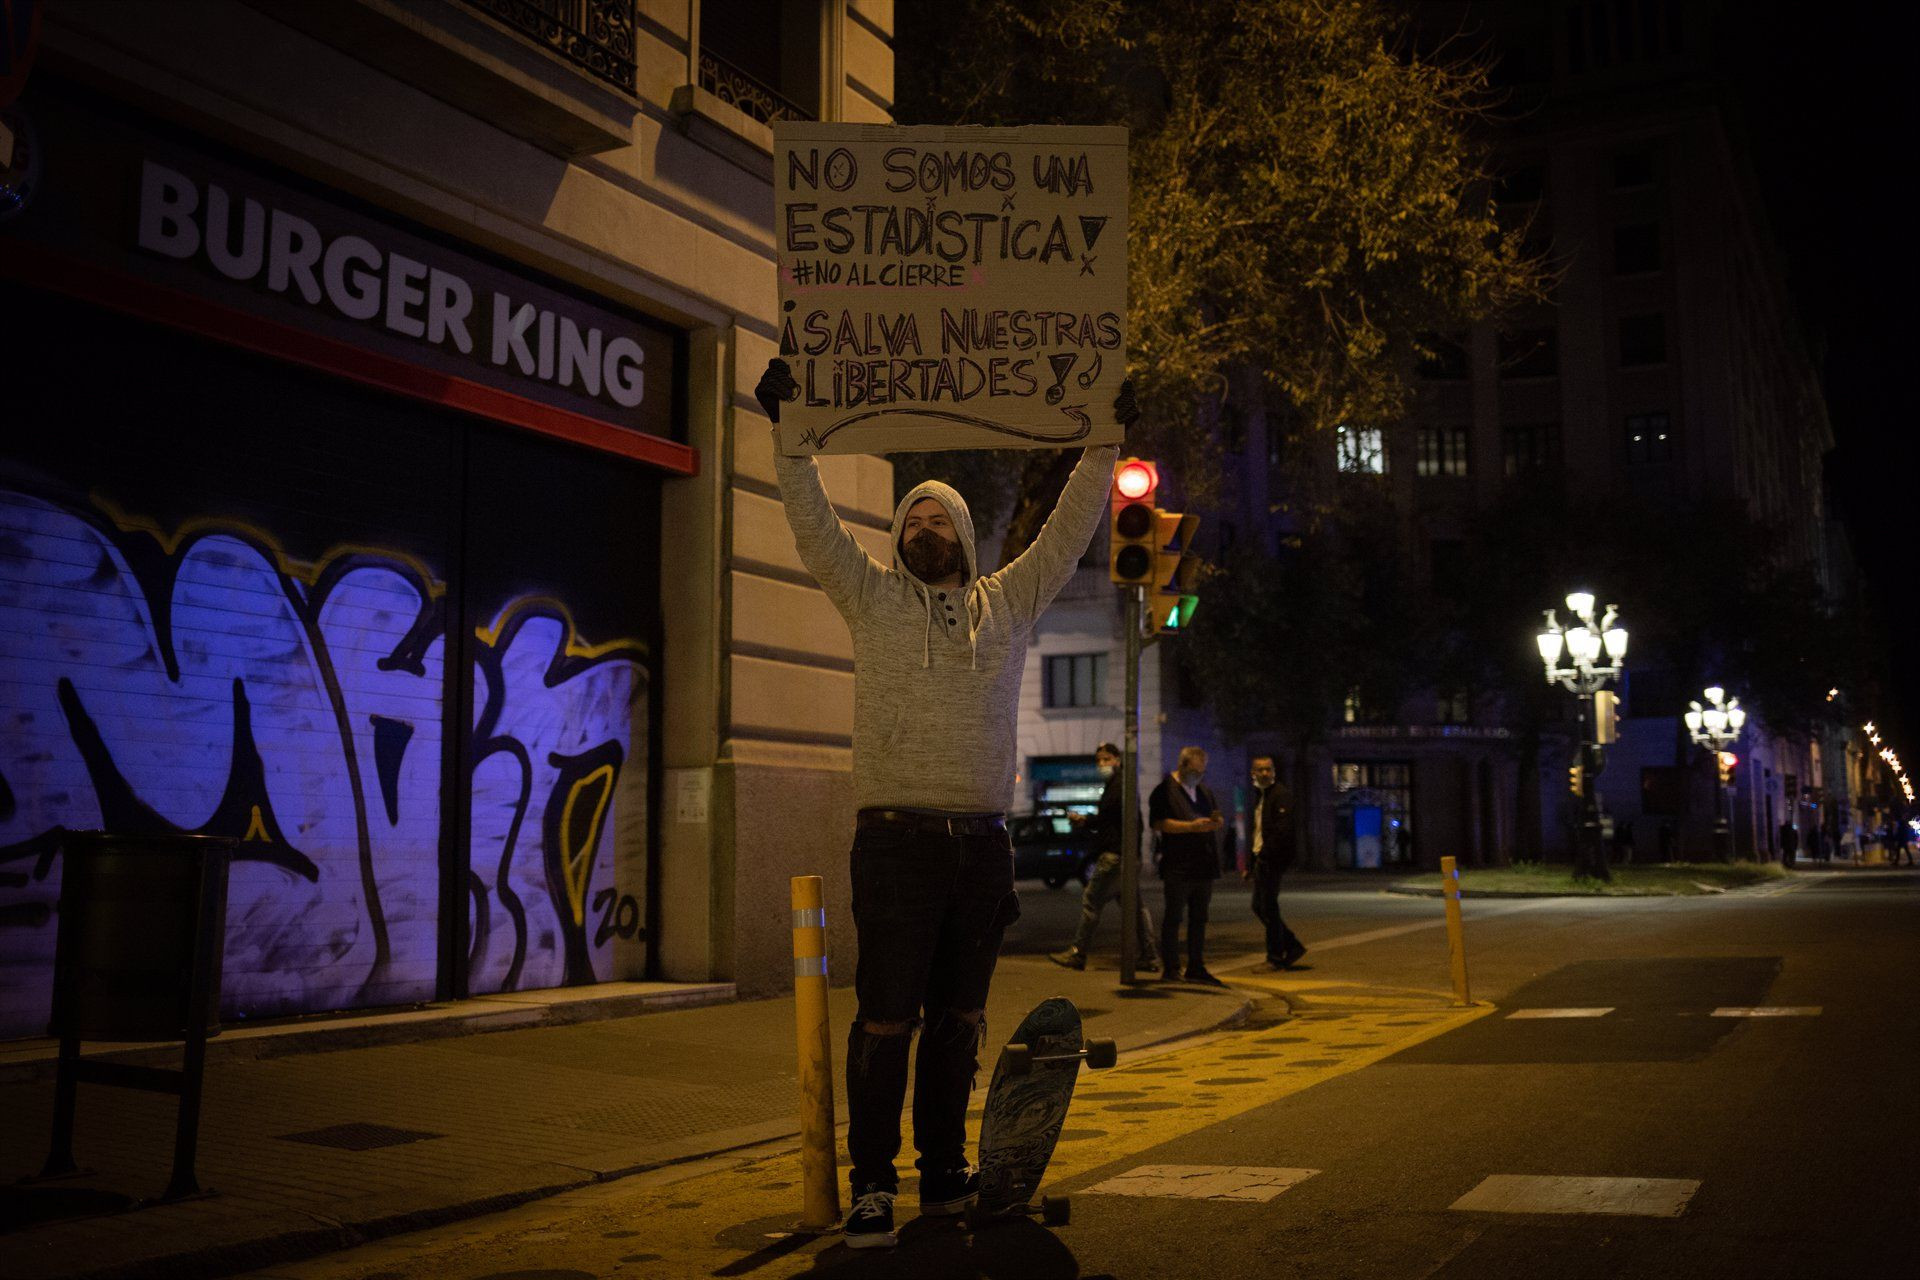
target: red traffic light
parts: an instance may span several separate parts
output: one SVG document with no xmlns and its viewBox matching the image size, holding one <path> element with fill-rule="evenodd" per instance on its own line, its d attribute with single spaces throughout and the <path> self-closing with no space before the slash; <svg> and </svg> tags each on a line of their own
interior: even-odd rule
<svg viewBox="0 0 1920 1280">
<path fill-rule="evenodd" d="M 1123 499 L 1132 500 L 1141 498 L 1152 492 L 1157 485 L 1157 470 L 1152 462 L 1133 459 L 1123 464 L 1116 473 L 1114 483 L 1117 492 Z"/>
</svg>

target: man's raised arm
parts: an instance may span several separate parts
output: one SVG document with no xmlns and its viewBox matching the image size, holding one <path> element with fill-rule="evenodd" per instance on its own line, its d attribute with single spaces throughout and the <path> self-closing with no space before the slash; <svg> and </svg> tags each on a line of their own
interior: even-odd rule
<svg viewBox="0 0 1920 1280">
<path fill-rule="evenodd" d="M 1120 447 L 1115 445 L 1085 448 L 1054 509 L 1029 548 L 998 574 L 1009 597 L 1030 621 L 1039 616 L 1067 582 L 1090 543 L 1107 503 Z M 1139 417 L 1130 382 L 1123 384 L 1114 407 L 1119 422 L 1126 427 Z"/>
<path fill-rule="evenodd" d="M 784 509 L 802 562 L 844 615 L 858 611 L 861 595 L 871 576 L 884 572 L 837 516 L 823 487 L 814 458 L 787 456 L 778 449 L 776 440 L 775 469 Z M 779 422 L 779 403 L 793 399 L 798 391 L 786 362 L 775 358 L 754 392 L 775 425 Z"/>
</svg>

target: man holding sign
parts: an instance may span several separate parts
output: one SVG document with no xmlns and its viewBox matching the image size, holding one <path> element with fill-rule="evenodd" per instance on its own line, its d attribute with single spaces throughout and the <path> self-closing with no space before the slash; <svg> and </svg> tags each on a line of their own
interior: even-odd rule
<svg viewBox="0 0 1920 1280">
<path fill-rule="evenodd" d="M 961 1213 L 979 1185 L 967 1162 L 965 1114 L 985 1032 L 984 1010 L 1003 932 L 1019 916 L 1005 816 L 1014 795 L 1018 698 L 1031 628 L 1074 571 L 1102 517 L 1117 455 L 1114 445 L 1138 413 L 1125 380 L 1126 131 L 1115 128 L 925 129 L 783 121 L 775 127 L 775 235 L 780 281 L 780 350 L 755 391 L 776 426 L 777 479 L 801 559 L 850 625 L 855 664 L 854 789 L 858 815 L 851 856 L 858 1012 L 848 1037 L 847 1072 L 852 1200 L 844 1237 L 855 1248 L 891 1245 L 909 1048 L 916 1027 L 914 1129 L 922 1214 Z M 873 560 L 833 512 L 812 457 L 818 453 L 1088 445 L 1042 532 L 1012 564 L 983 573 L 966 502 L 943 482 L 919 484 L 896 506 L 888 565 Z"/>
<path fill-rule="evenodd" d="M 917 485 L 896 506 L 890 567 L 871 558 L 833 511 L 811 457 L 777 456 L 777 478 L 801 559 L 849 623 L 855 660 L 854 789 L 858 814 L 851 856 L 858 1012 L 849 1034 L 846 1065 L 853 1206 L 844 1231 L 852 1248 L 892 1245 L 897 1156 L 912 1034 L 920 1026 L 913 1119 L 922 1214 L 959 1214 L 973 1200 L 978 1183 L 966 1160 L 965 1114 L 985 1032 L 984 1008 L 1003 933 L 1019 915 L 1005 815 L 1013 797 L 1017 711 L 1028 638 L 1037 619 L 1072 574 L 1101 521 L 1118 451 L 1112 446 L 1085 450 L 1044 529 L 1019 559 L 992 574 L 980 572 L 970 514 L 958 492 L 936 480 Z M 775 359 L 755 393 L 777 425 L 782 404 L 801 394 L 787 362 Z M 1139 415 L 1125 382 L 1111 412 L 1121 428 Z"/>
</svg>

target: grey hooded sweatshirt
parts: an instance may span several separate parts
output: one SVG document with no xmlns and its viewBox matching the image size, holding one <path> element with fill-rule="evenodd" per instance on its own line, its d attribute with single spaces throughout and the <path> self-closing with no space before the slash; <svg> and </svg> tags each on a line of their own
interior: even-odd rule
<svg viewBox="0 0 1920 1280">
<path fill-rule="evenodd" d="M 1118 447 L 1087 448 L 1043 529 L 1019 559 L 990 575 L 979 574 L 973 524 L 966 503 L 952 487 L 934 480 L 917 486 L 898 503 L 892 524 L 890 568 L 875 562 L 841 522 L 829 503 L 812 457 L 775 456 L 779 485 L 801 559 L 848 622 L 853 641 L 855 672 L 854 785 L 856 808 L 880 807 L 957 814 L 1006 813 L 1014 790 L 1018 702 L 1028 640 L 1034 624 L 1074 571 L 1105 510 Z M 899 534 L 910 506 L 930 496 L 947 508 L 967 565 L 963 585 L 941 591 L 908 572 L 899 555 Z"/>
</svg>

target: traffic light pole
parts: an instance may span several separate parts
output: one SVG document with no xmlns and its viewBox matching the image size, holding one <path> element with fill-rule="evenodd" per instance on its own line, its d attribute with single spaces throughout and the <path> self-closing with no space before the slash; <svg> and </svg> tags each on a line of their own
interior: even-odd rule
<svg viewBox="0 0 1920 1280">
<path fill-rule="evenodd" d="M 1138 948 L 1138 923 L 1140 916 L 1140 837 L 1137 786 L 1139 677 L 1141 650 L 1143 588 L 1136 586 L 1124 588 L 1123 631 L 1125 642 L 1125 694 L 1122 750 L 1121 833 L 1121 983 L 1130 984 L 1137 982 L 1136 969 L 1140 959 Z"/>
</svg>

